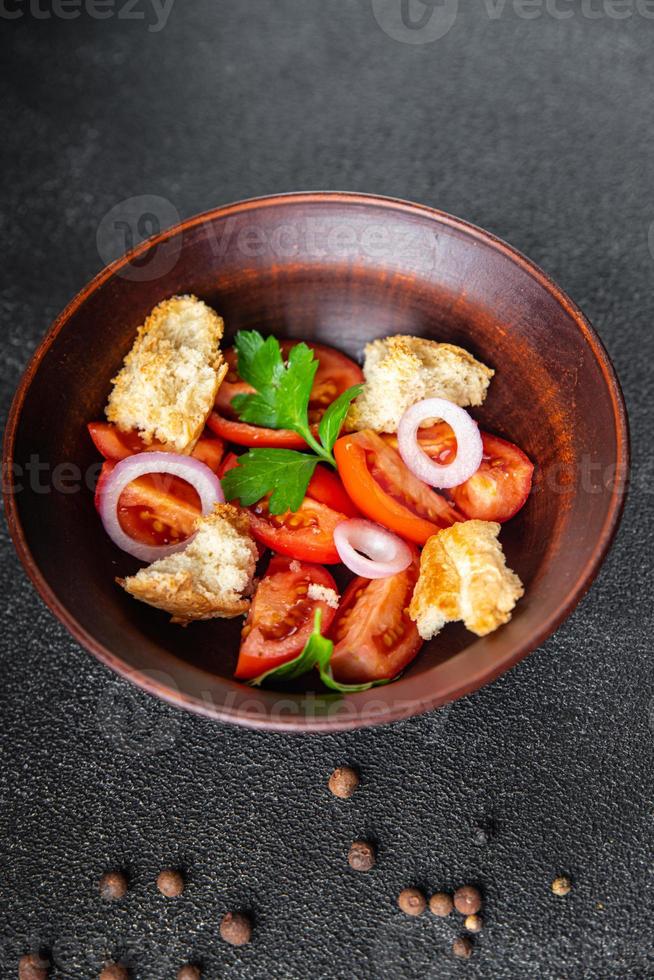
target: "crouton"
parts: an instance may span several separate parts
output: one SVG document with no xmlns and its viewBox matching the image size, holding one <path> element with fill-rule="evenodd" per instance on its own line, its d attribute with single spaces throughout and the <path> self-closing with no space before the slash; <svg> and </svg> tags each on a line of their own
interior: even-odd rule
<svg viewBox="0 0 654 980">
<path fill-rule="evenodd" d="M 328 606 L 334 609 L 338 609 L 339 603 L 339 594 L 333 589 L 313 582 L 309 585 L 307 594 L 308 598 L 314 600 L 323 602 Z"/>
<path fill-rule="evenodd" d="M 252 592 L 257 553 L 256 546 L 249 533 L 249 522 L 246 514 L 229 504 L 218 504 L 211 515 L 198 519 L 196 533 L 184 550 L 156 561 L 133 576 L 117 581 L 133 597 L 170 613 L 173 622 L 185 625 L 190 621 L 217 618 L 232 618 L 246 613 L 250 605 L 248 597 Z"/>
<path fill-rule="evenodd" d="M 410 336 L 398 335 L 370 342 L 365 349 L 364 373 L 366 381 L 363 391 L 351 406 L 344 426 L 351 430 L 372 429 L 377 432 L 396 433 L 402 415 L 413 404 L 426 398 L 435 397 L 443 398 L 460 406 L 479 406 L 484 400 L 487 388 L 494 371 L 478 361 L 464 349 L 453 345 Z"/>
<path fill-rule="evenodd" d="M 171 451 L 190 455 L 202 431 L 206 420 L 213 406 L 218 389 L 228 369 L 219 348 L 223 332 L 223 320 L 203 302 L 192 296 L 176 296 L 158 304 L 138 330 L 135 343 L 125 358 L 123 368 L 113 380 L 113 387 L 106 409 L 106 417 L 121 429 L 137 431 L 147 446 L 155 440 Z"/>
<path fill-rule="evenodd" d="M 524 590 L 519 577 L 507 567 L 501 545 L 497 539 L 500 529 L 500 524 L 470 519 L 442 530 L 428 540 L 421 555 L 420 574 L 409 608 L 410 617 L 415 621 L 421 637 L 426 640 L 437 634 L 445 623 L 462 620 L 468 629 L 479 636 L 488 634 L 511 618 L 511 612 Z"/>
</svg>

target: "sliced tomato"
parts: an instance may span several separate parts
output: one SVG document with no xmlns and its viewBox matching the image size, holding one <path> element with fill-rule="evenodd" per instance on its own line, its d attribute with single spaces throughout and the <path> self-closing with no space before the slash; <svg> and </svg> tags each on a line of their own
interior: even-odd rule
<svg viewBox="0 0 654 980">
<path fill-rule="evenodd" d="M 489 521 L 505 522 L 517 514 L 527 501 L 531 490 L 534 465 L 524 453 L 515 445 L 496 436 L 482 434 L 484 456 L 478 471 L 463 484 L 451 490 L 451 495 L 458 508 L 468 517 Z"/>
<path fill-rule="evenodd" d="M 87 425 L 90 436 L 101 455 L 110 460 L 117 461 L 134 454 L 146 451 L 155 451 L 164 448 L 157 442 L 146 445 L 135 431 L 121 431 L 114 424 L 102 422 L 92 422 Z M 216 473 L 224 453 L 224 440 L 211 437 L 203 436 L 198 441 L 193 451 L 192 456 L 202 461 Z"/>
<path fill-rule="evenodd" d="M 365 683 L 370 681 L 393 678 L 415 658 L 423 643 L 414 623 L 408 616 L 408 608 L 419 571 L 418 552 L 414 549 L 414 562 L 405 571 L 385 579 L 371 580 L 359 577 L 353 580 L 345 591 L 336 617 L 329 633 L 335 644 L 331 664 L 335 678 L 344 683 Z"/>
<path fill-rule="evenodd" d="M 443 497 L 429 487 L 409 470 L 397 452 L 371 429 L 340 437 L 334 448 L 339 473 L 348 494 L 361 512 L 371 519 L 415 543 L 422 544 L 439 530 L 463 519 L 462 515 Z"/>
<path fill-rule="evenodd" d="M 214 409 L 207 419 L 207 427 L 224 441 L 247 447 L 264 447 L 302 449 L 306 448 L 306 443 L 299 435 L 290 430 L 283 429 L 275 430 L 252 425 L 227 418 Z"/>
<path fill-rule="evenodd" d="M 229 367 L 229 371 L 218 392 L 215 409 L 207 423 L 216 434 L 228 441 L 241 445 L 292 448 L 304 448 L 306 444 L 302 438 L 290 430 L 273 430 L 236 421 L 230 404 L 235 395 L 252 393 L 254 389 L 239 378 L 236 351 L 232 347 L 224 353 Z M 308 343 L 319 362 L 309 402 L 309 422 L 316 426 L 326 408 L 346 389 L 364 380 L 363 373 L 357 364 L 339 351 L 323 345 Z M 280 345 L 283 355 L 287 356 L 290 348 L 299 342 L 295 340 L 281 340 Z"/>
<path fill-rule="evenodd" d="M 341 562 L 333 540 L 335 526 L 353 515 L 336 508 L 347 502 L 350 512 L 352 508 L 351 501 L 341 499 L 341 488 L 330 479 L 331 475 L 328 471 L 326 478 L 319 477 L 317 495 L 323 496 L 324 500 L 314 499 L 310 484 L 307 494 L 297 511 L 274 515 L 269 514 L 268 500 L 264 499 L 247 508 L 250 516 L 251 531 L 257 542 L 277 553 L 301 560 L 323 564 L 335 564 Z M 220 472 L 221 477 L 229 470 L 238 465 L 238 457 L 233 453 L 228 453 Z"/>
<path fill-rule="evenodd" d="M 251 679 L 292 659 L 301 652 L 313 629 L 315 610 L 322 610 L 322 631 L 327 632 L 334 618 L 336 610 L 324 601 L 308 597 L 309 587 L 313 584 L 338 592 L 334 579 L 326 569 L 318 565 L 294 561 L 287 557 L 273 556 L 265 575 L 259 583 L 243 628 L 240 651 L 235 676 L 241 679 Z"/>
<path fill-rule="evenodd" d="M 120 496 L 118 510 L 118 517 L 123 530 L 137 541 L 151 545 L 166 545 L 183 540 L 193 532 L 195 522 L 201 513 L 200 500 L 195 489 L 181 479 L 164 474 L 153 474 L 141 477 L 128 485 Z M 104 482 L 116 465 L 115 461 L 107 460 L 103 465 L 95 493 L 95 503 L 97 509 Z"/>
<path fill-rule="evenodd" d="M 326 466 L 319 464 L 316 468 L 307 488 L 307 496 L 328 506 L 334 510 L 353 518 L 360 517 L 360 513 L 348 495 L 338 475 L 331 469 Z"/>
<path fill-rule="evenodd" d="M 482 432 L 483 458 L 478 471 L 464 483 L 450 490 L 450 495 L 459 510 L 468 518 L 488 521 L 507 522 L 524 506 L 530 493 L 534 466 L 521 449 L 514 444 L 497 436 Z M 419 440 L 424 450 L 431 458 L 446 464 L 456 457 L 456 439 L 450 426 L 444 422 L 420 431 Z"/>
</svg>

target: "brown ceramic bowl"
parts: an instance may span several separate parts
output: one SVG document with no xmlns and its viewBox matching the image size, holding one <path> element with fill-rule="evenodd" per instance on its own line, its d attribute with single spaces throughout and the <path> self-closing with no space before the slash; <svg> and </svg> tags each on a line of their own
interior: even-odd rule
<svg viewBox="0 0 654 980">
<path fill-rule="evenodd" d="M 323 731 L 387 722 L 426 711 L 480 688 L 517 663 L 551 634 L 588 589 L 612 540 L 623 504 L 628 462 L 628 432 L 621 391 L 604 348 L 580 310 L 545 274 L 502 241 L 445 213 L 401 201 L 343 193 L 306 193 L 242 202 L 195 217 L 149 241 L 101 272 L 60 315 L 28 366 L 12 406 L 5 439 L 7 520 L 20 557 L 43 599 L 79 642 L 104 663 L 144 689 L 182 707 L 226 721 L 271 729 Z M 368 692 L 344 697 L 321 694 L 313 678 L 290 693 L 251 689 L 233 680 L 240 624 L 232 620 L 193 624 L 186 629 L 169 625 L 166 615 L 130 599 L 113 581 L 116 575 L 134 572 L 137 563 L 114 547 L 97 520 L 90 488 L 76 485 L 76 474 L 95 476 L 97 456 L 85 430 L 87 421 L 101 418 L 111 381 L 147 312 L 162 299 L 185 291 L 197 294 L 223 315 L 230 333 L 245 327 L 324 342 L 357 357 L 370 339 L 399 332 L 460 344 L 497 370 L 485 405 L 475 413 L 484 428 L 517 442 L 537 464 L 535 489 L 523 511 L 503 528 L 502 539 L 509 560 L 527 587 L 510 624 L 483 640 L 454 625 L 430 642 L 398 682 Z M 30 461 L 48 465 L 40 476 Z"/>
</svg>

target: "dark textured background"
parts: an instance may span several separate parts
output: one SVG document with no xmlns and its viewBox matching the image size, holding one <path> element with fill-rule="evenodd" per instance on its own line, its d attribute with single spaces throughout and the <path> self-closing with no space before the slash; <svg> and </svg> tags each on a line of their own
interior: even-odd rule
<svg viewBox="0 0 654 980">
<path fill-rule="evenodd" d="M 383 729 L 314 738 L 253 733 L 178 713 L 115 678 L 76 645 L 35 596 L 2 530 L 0 699 L 2 704 L 0 965 L 2 978 L 15 976 L 18 955 L 39 943 L 53 950 L 57 977 L 93 978 L 107 954 L 128 956 L 138 980 L 169 978 L 188 956 L 202 960 L 209 978 L 468 977 L 617 980 L 654 977 L 651 937 L 654 683 L 651 664 L 652 428 L 654 261 L 647 240 L 654 214 L 653 19 L 613 16 L 626 5 L 559 3 L 573 17 L 524 19 L 507 3 L 500 18 L 489 19 L 483 0 L 468 0 L 449 33 L 433 43 L 411 45 L 391 39 L 375 21 L 369 0 L 177 0 L 164 30 L 151 32 L 146 20 L 0 19 L 3 38 L 0 213 L 3 238 L 1 408 L 6 412 L 21 369 L 52 318 L 104 263 L 95 244 L 100 220 L 117 202 L 140 193 L 164 196 L 183 217 L 224 202 L 264 193 L 311 188 L 360 190 L 409 198 L 453 212 L 505 238 L 545 268 L 585 310 L 605 341 L 626 391 L 634 444 L 635 484 L 617 541 L 589 598 L 545 646 L 493 686 L 438 713 Z M 412 883 L 431 890 L 477 881 L 487 894 L 486 927 L 468 964 L 454 963 L 448 951 L 455 927 L 428 916 L 409 921 L 394 908 L 397 890 Z M 220 943 L 216 925 L 226 908 L 241 906 L 255 914 L 255 940 L 240 952 Z M 352 802 L 337 802 L 324 789 L 331 767 L 346 761 L 360 765 L 363 786 Z M 133 886 L 124 903 L 107 909 L 95 896 L 98 876 L 116 864 L 128 868 Z M 379 866 L 366 877 L 349 871 L 345 857 L 350 840 L 363 835 L 378 841 Z M 153 887 L 156 873 L 169 864 L 185 867 L 189 883 L 183 900 L 166 904 Z M 573 877 L 574 890 L 565 900 L 553 897 L 548 884 L 562 871 Z M 477 820 L 495 828 L 486 847 L 472 843 Z"/>
</svg>

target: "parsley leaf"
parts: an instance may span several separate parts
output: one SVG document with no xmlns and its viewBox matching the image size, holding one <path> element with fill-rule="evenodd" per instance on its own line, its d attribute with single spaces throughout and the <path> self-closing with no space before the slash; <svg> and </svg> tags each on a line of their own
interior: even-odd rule
<svg viewBox="0 0 654 980">
<path fill-rule="evenodd" d="M 319 365 L 310 347 L 301 342 L 291 347 L 285 363 L 278 340 L 271 335 L 266 339 L 256 331 L 238 331 L 235 340 L 239 375 L 255 389 L 255 393 L 235 395 L 230 404 L 243 422 L 272 429 L 289 429 L 301 436 L 316 456 L 279 449 L 254 449 L 241 458 L 240 471 L 234 469 L 223 479 L 228 499 L 239 499 L 246 507 L 272 492 L 269 512 L 276 514 L 298 509 L 319 458 L 336 467 L 332 451 L 351 402 L 362 390 L 362 385 L 355 385 L 344 392 L 327 408 L 319 425 L 317 439 L 308 420 L 308 407 L 315 376 Z"/>
<path fill-rule="evenodd" d="M 273 515 L 298 510 L 306 493 L 307 486 L 319 461 L 318 457 L 293 450 L 268 448 L 253 448 L 239 458 L 239 465 L 228 471 L 220 480 L 227 500 L 239 499 L 243 506 L 251 506 L 272 491 L 268 510 Z"/>
<path fill-rule="evenodd" d="M 301 342 L 291 348 L 287 363 L 283 362 L 278 341 L 272 336 L 265 341 L 256 331 L 240 331 L 234 340 L 238 356 L 238 369 L 241 377 L 256 388 L 256 393 L 236 395 L 232 400 L 232 406 L 244 422 L 276 429 L 287 428 L 297 432 L 311 445 L 312 441 L 307 414 L 309 399 L 318 363 L 309 347 Z M 320 456 L 329 457 L 318 443 L 311 446 Z"/>
<path fill-rule="evenodd" d="M 238 359 L 238 372 L 241 378 L 257 390 L 260 391 L 276 383 L 284 370 L 284 366 L 279 343 L 276 337 L 270 336 L 265 340 L 258 331 L 241 331 L 236 334 L 235 343 Z"/>
<path fill-rule="evenodd" d="M 322 444 L 326 450 L 331 451 L 338 437 L 351 403 L 363 390 L 363 385 L 358 384 L 349 388 L 336 398 L 326 410 L 319 424 L 319 436 Z"/>
<path fill-rule="evenodd" d="M 327 687 L 340 693 L 356 693 L 366 691 L 373 687 L 388 684 L 388 679 L 360 684 L 342 684 L 334 679 L 330 663 L 334 645 L 333 641 L 321 635 L 321 610 L 316 608 L 314 620 L 314 629 L 301 653 L 295 658 L 278 667 L 265 672 L 249 682 L 253 686 L 259 686 L 265 681 L 271 679 L 294 679 L 306 673 L 314 667 L 318 668 L 322 682 Z"/>
</svg>

